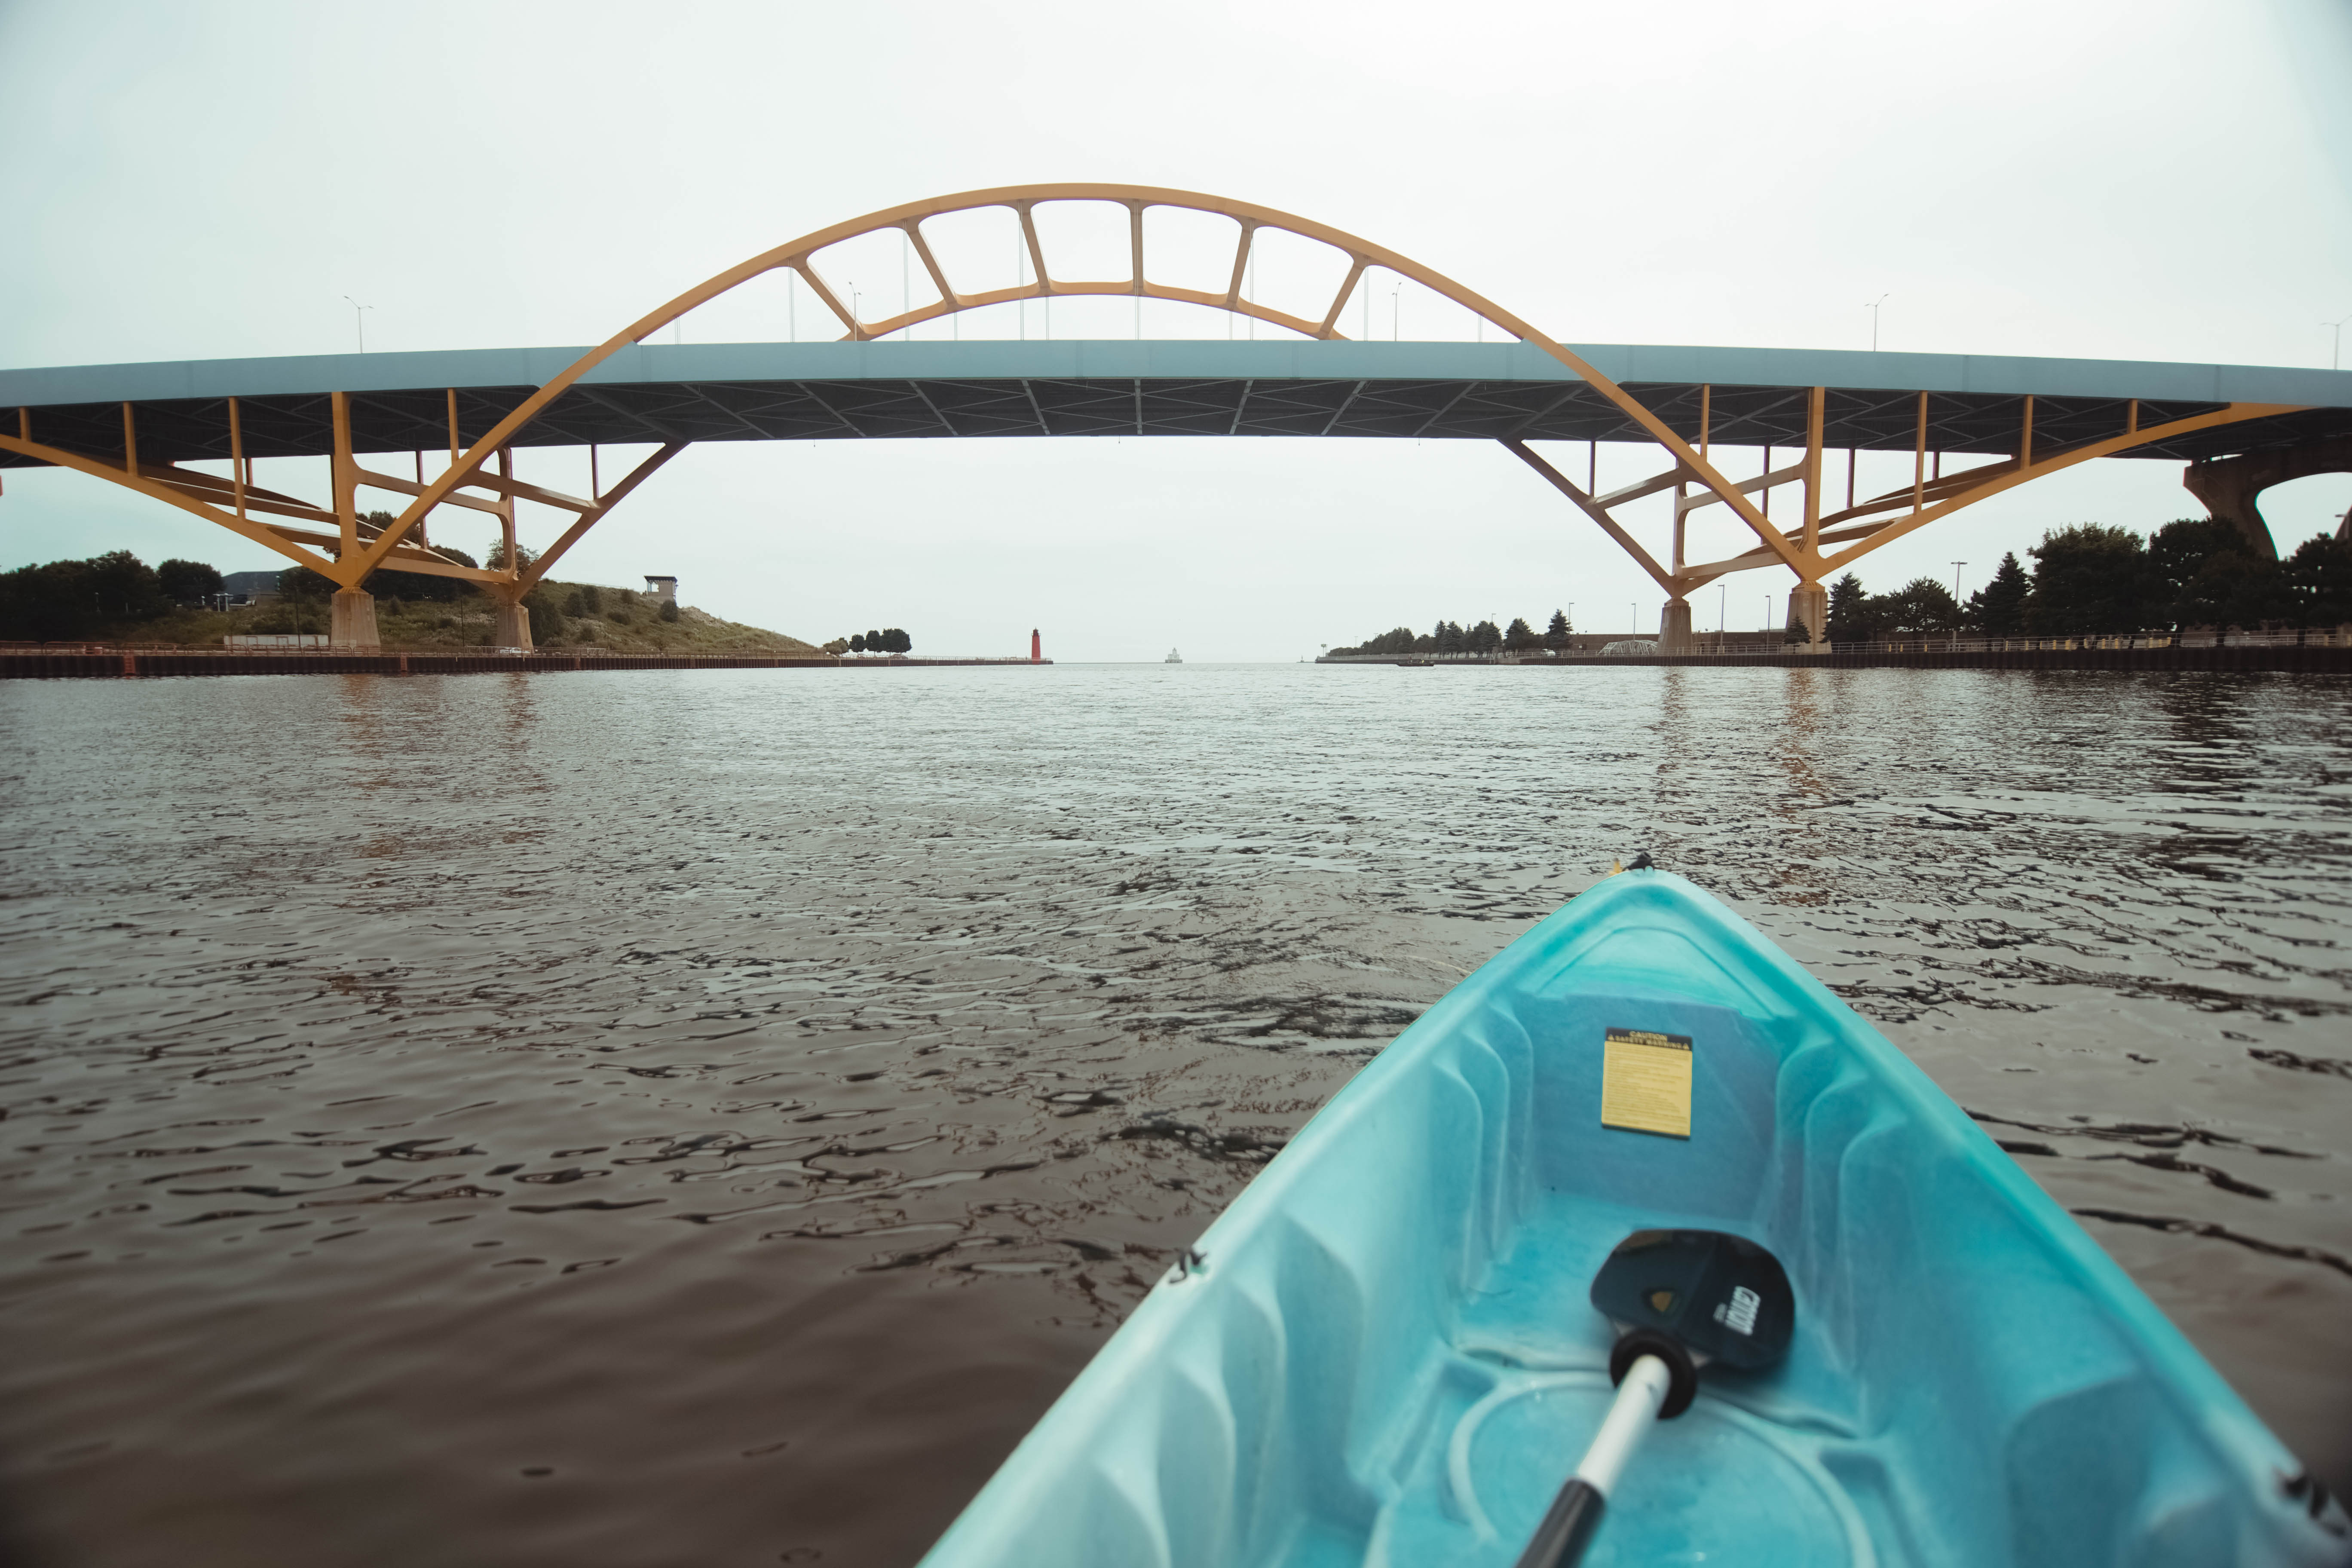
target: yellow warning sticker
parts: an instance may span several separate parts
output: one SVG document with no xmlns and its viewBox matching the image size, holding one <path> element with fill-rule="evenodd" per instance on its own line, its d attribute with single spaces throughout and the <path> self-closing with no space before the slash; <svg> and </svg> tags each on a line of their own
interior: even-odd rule
<svg viewBox="0 0 2352 1568">
<path fill-rule="evenodd" d="M 1612 1028 L 1606 1030 L 1601 1111 L 1602 1125 L 1683 1138 L 1690 1137 L 1693 1076 L 1693 1040 L 1688 1037 L 1640 1030 Z"/>
</svg>

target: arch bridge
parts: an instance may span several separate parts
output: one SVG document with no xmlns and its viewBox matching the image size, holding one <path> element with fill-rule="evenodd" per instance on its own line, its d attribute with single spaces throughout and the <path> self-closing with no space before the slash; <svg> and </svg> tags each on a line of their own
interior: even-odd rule
<svg viewBox="0 0 2352 1568">
<path fill-rule="evenodd" d="M 1669 652 L 1689 637 L 1689 592 L 1732 573 L 1784 567 L 1795 576 L 1790 610 L 1820 643 L 1826 621 L 1823 580 L 1868 552 L 1987 498 L 2092 458 L 2120 456 L 2186 461 L 2188 488 L 2274 555 L 2254 500 L 2262 488 L 2302 474 L 2352 469 L 2352 372 L 1921 354 L 1562 344 L 1454 280 L 1374 243 L 1291 214 L 1195 193 L 1122 184 L 1055 184 L 988 189 L 898 206 L 801 237 L 704 281 L 587 350 L 488 350 L 0 371 L 0 468 L 60 467 L 135 490 L 258 542 L 335 582 L 333 643 L 376 642 L 368 577 L 379 568 L 469 579 L 494 597 L 503 645 L 530 646 L 522 598 L 577 541 L 688 445 L 698 441 L 1097 435 L 1244 435 L 1482 439 L 1498 442 L 1622 547 L 1666 594 L 1661 633 Z M 877 342 L 923 323 L 982 307 L 1080 295 L 1181 300 L 1288 330 L 1289 341 Z M 655 335 L 700 305 L 778 271 L 791 274 L 838 321 L 832 342 L 660 345 Z M 1339 325 L 1376 268 L 1426 287 L 1497 331 L 1502 342 L 1350 342 Z M 867 320 L 820 262 L 830 247 L 897 232 L 937 296 L 890 317 Z M 1056 274 L 1038 216 L 1059 203 L 1108 204 L 1127 215 L 1127 276 L 1087 280 Z M 1011 287 L 961 291 L 925 225 L 985 208 L 1013 215 L 1024 264 Z M 1233 251 L 1223 288 L 1186 288 L 1154 277 L 1145 217 L 1163 207 L 1231 221 Z M 1252 289 L 1254 250 L 1268 231 L 1328 248 L 1340 279 L 1318 314 L 1281 310 Z M 472 567 L 434 547 L 429 525 L 449 507 L 496 518 L 507 565 Z M 590 493 L 572 495 L 518 477 L 518 449 L 587 447 Z M 329 458 L 328 494 L 307 500 L 254 484 L 257 458 Z M 569 527 L 532 561 L 520 562 L 514 528 L 522 500 L 570 514 Z M 1657 452 L 1654 473 L 1601 491 L 1596 453 L 1602 443 L 1640 443 Z M 1717 506 L 1747 542 L 1713 559 L 1690 560 L 1690 523 Z M 1907 452 L 1909 481 L 1864 496 L 1855 484 L 1859 451 Z M 1671 491 L 1664 560 L 1633 536 L 1623 509 Z M 1583 483 L 1538 449 L 1559 440 L 1588 444 Z M 599 449 L 637 444 L 655 449 L 605 485 Z M 403 498 L 391 525 L 378 529 L 359 508 L 363 489 Z M 1763 448 L 1759 471 L 1732 477 L 1716 455 L 1720 447 Z"/>
</svg>

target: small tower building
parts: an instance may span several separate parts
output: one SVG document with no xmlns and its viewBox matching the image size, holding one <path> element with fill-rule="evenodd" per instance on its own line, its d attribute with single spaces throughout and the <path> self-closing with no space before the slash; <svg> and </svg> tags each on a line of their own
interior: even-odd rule
<svg viewBox="0 0 2352 1568">
<path fill-rule="evenodd" d="M 647 575 L 645 579 L 647 594 L 662 603 L 676 604 L 677 580 L 675 576 L 658 575 Z"/>
</svg>

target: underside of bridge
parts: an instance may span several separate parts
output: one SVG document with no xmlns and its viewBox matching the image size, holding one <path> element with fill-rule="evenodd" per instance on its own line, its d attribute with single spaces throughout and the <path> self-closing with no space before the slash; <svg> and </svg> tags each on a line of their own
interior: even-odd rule
<svg viewBox="0 0 2352 1568">
<path fill-rule="evenodd" d="M 687 444 L 709 441 L 1115 436 L 1258 436 L 1489 440 L 1503 444 L 1625 549 L 1668 595 L 1661 631 L 1670 647 L 1688 633 L 1688 591 L 1732 572 L 1782 565 L 1796 574 L 1791 610 L 1821 640 L 1825 577 L 1867 552 L 2015 485 L 2101 456 L 2186 462 L 2190 490 L 2274 554 L 2253 498 L 2285 479 L 2352 467 L 2352 374 L 2210 366 L 1788 351 L 1561 345 L 1453 281 L 1381 247 L 1289 215 L 1187 193 L 1118 186 L 1054 186 L 972 193 L 876 214 L 780 247 L 690 290 L 598 347 L 0 371 L 0 467 L 58 466 L 135 489 L 250 538 L 336 581 L 335 643 L 374 642 L 367 575 L 382 567 L 473 579 L 500 603 L 500 641 L 528 647 L 522 596 L 583 533 Z M 1268 321 L 1299 335 L 1286 342 L 872 342 L 931 318 L 1015 299 L 1109 293 L 1181 300 Z M 772 269 L 791 269 L 846 327 L 837 342 L 660 346 L 644 341 L 699 303 Z M 1436 288 L 1517 341 L 1499 343 L 1346 342 L 1334 325 L 1370 266 Z M 841 305 L 813 258 L 845 237 L 899 229 L 938 285 L 940 302 L 883 321 L 863 321 Z M 983 293 L 958 294 L 923 240 L 924 219 L 992 205 L 1018 213 L 1037 280 Z M 1051 274 L 1032 214 L 1053 202 L 1116 204 L 1133 218 L 1133 273 L 1125 280 L 1072 283 Z M 1347 278 L 1319 321 L 1271 310 L 1244 295 L 1252 236 L 1277 228 L 1344 252 Z M 1181 289 L 1149 280 L 1141 216 L 1163 205 L 1233 218 L 1240 238 L 1225 291 Z M 478 569 L 433 549 L 426 523 L 443 505 L 497 516 L 511 563 L 519 500 L 571 513 L 562 536 L 527 565 Z M 590 447 L 591 495 L 568 495 L 517 478 L 518 448 Z M 1719 504 L 1756 536 L 1752 548 L 1714 562 L 1685 559 L 1687 520 Z M 328 456 L 331 495 L 312 501 L 256 487 L 255 459 Z M 1661 470 L 1639 483 L 1596 494 L 1597 445 L 1632 442 L 1661 448 Z M 1675 495 L 1665 561 L 1629 533 L 1617 509 L 1667 490 Z M 1856 494 L 1853 452 L 1910 452 L 1911 482 L 1875 495 Z M 408 498 L 392 528 L 377 530 L 360 512 L 363 488 Z M 1713 460 L 1717 447 L 1762 448 L 1761 472 L 1735 480 Z M 1588 443 L 1583 484 L 1529 443 Z M 655 450 L 604 485 L 598 448 L 647 446 Z M 1776 523 L 1773 494 L 1794 489 Z"/>
</svg>

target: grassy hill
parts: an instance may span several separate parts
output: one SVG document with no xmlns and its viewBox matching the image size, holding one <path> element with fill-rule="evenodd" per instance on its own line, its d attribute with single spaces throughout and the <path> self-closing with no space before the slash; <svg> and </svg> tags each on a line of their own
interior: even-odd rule
<svg viewBox="0 0 2352 1568">
<path fill-rule="evenodd" d="M 535 640 L 541 648 L 614 653 L 760 653 L 791 657 L 823 656 L 823 649 L 784 634 L 722 619 L 690 606 L 679 605 L 676 620 L 662 619 L 658 602 L 644 593 L 604 585 L 544 580 L 530 595 Z M 488 645 L 495 629 L 493 604 L 487 596 L 476 594 L 451 603 L 411 602 L 380 595 L 377 601 L 378 635 L 386 648 L 427 648 Z"/>
<path fill-rule="evenodd" d="M 662 619 L 657 602 L 643 593 L 597 584 L 543 581 L 531 595 L 535 640 L 541 648 L 567 651 L 699 654 L 756 653 L 790 657 L 824 657 L 824 650 L 785 634 L 733 622 L 680 605 L 676 620 Z M 329 609 L 324 598 L 295 598 L 226 612 L 179 609 L 151 618 L 103 626 L 93 640 L 218 647 L 225 635 L 327 632 Z M 380 646 L 394 649 L 438 649 L 489 646 L 495 632 L 494 605 L 488 596 L 470 590 L 449 601 L 409 600 L 379 593 L 376 605 Z"/>
</svg>

